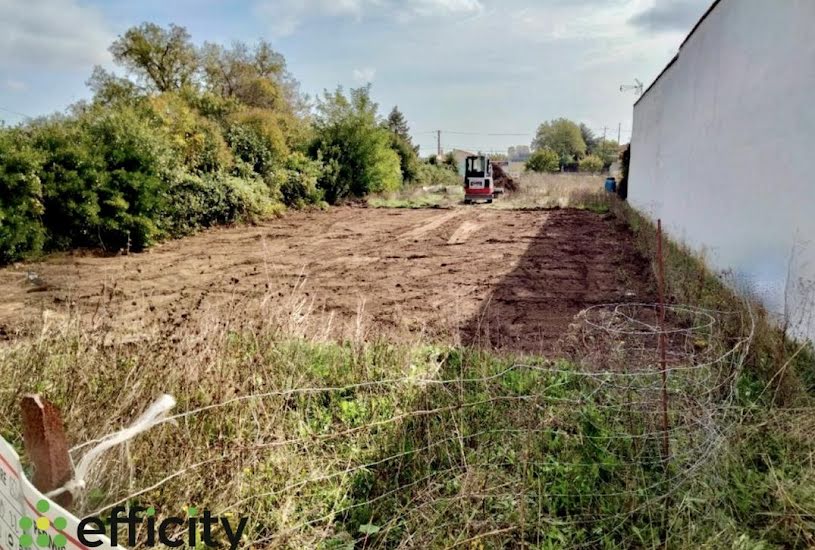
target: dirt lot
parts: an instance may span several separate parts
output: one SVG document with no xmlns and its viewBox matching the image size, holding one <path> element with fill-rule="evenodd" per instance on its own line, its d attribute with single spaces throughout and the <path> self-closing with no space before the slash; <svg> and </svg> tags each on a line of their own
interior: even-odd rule
<svg viewBox="0 0 815 550">
<path fill-rule="evenodd" d="M 336 336 L 385 334 L 389 337 L 474 342 L 511 350 L 532 352 L 550 350 L 578 310 L 596 303 L 650 299 L 650 285 L 647 262 L 634 251 L 630 234 L 615 221 L 598 214 L 577 210 L 519 211 L 464 207 L 449 209 L 402 210 L 357 208 L 336 208 L 326 212 L 296 213 L 258 226 L 218 229 L 161 245 L 146 253 L 112 257 L 78 254 L 53 256 L 42 262 L 19 264 L 0 270 L 0 334 L 7 338 L 72 318 L 97 328 L 102 327 L 118 338 L 138 338 L 167 322 L 178 325 L 199 316 L 272 315 L 283 312 L 291 324 L 305 324 Z"/>
</svg>

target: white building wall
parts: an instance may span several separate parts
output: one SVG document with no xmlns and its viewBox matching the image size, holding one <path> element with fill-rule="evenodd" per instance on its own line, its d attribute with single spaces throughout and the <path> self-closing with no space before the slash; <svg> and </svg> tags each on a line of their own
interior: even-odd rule
<svg viewBox="0 0 815 550">
<path fill-rule="evenodd" d="M 774 313 L 786 313 L 798 335 L 815 339 L 815 165 L 815 0 L 722 0 L 684 44 L 677 59 L 635 106 L 629 186 L 629 202 L 655 219 L 661 218 L 668 234 L 704 254 L 714 269 L 730 271 L 739 286 L 756 294 Z"/>
</svg>

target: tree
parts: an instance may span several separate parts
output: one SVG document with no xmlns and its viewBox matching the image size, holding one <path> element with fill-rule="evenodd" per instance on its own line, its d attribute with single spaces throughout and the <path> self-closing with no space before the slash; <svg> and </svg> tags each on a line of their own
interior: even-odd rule
<svg viewBox="0 0 815 550">
<path fill-rule="evenodd" d="M 134 103 L 142 96 L 143 90 L 137 85 L 126 78 L 119 77 L 113 73 L 108 71 L 97 65 L 94 68 L 91 76 L 86 83 L 94 94 L 94 101 L 103 104 L 126 103 Z"/>
<path fill-rule="evenodd" d="M 619 146 L 617 142 L 612 140 L 599 140 L 593 154 L 602 159 L 604 169 L 606 169 L 619 158 Z"/>
<path fill-rule="evenodd" d="M 266 176 L 272 173 L 277 164 L 284 159 L 289 152 L 285 137 L 285 133 L 276 114 L 268 110 L 253 108 L 239 111 L 229 117 L 229 126 L 227 131 L 226 138 L 236 157 L 247 164 L 254 172 L 262 176 Z"/>
<path fill-rule="evenodd" d="M 527 161 L 525 166 L 526 170 L 531 171 L 545 173 L 554 173 L 560 171 L 560 158 L 557 153 L 547 148 L 546 148 L 536 150 Z"/>
<path fill-rule="evenodd" d="M 166 133 L 169 141 L 186 168 L 192 173 L 217 172 L 232 166 L 232 155 L 222 135 L 220 127 L 213 121 L 204 117 L 192 109 L 177 93 L 167 92 L 148 99 L 156 117 L 161 121 L 162 128 Z"/>
<path fill-rule="evenodd" d="M 412 140 L 407 122 L 402 112 L 398 108 L 398 106 L 394 106 L 386 120 L 387 127 L 394 133 L 401 137 L 412 146 Z"/>
<path fill-rule="evenodd" d="M 396 133 L 391 133 L 391 147 L 399 157 L 402 177 L 405 182 L 410 182 L 415 181 L 418 175 L 420 161 L 417 152 L 410 142 L 400 135 Z"/>
<path fill-rule="evenodd" d="M 18 259 L 30 252 L 38 252 L 42 247 L 46 233 L 41 222 L 41 217 L 44 212 L 42 187 L 38 175 L 43 159 L 42 153 L 31 146 L 21 131 L 16 129 L 10 130 L 0 127 L 0 264 Z"/>
<path fill-rule="evenodd" d="M 93 108 L 80 121 L 81 130 L 86 137 L 88 145 L 99 158 L 103 179 L 96 192 L 99 202 L 99 225 L 97 229 L 97 237 L 104 247 L 113 250 L 124 248 L 139 250 L 151 244 L 162 233 L 156 222 L 160 217 L 166 198 L 165 177 L 178 161 L 166 136 L 154 120 L 145 116 L 143 112 L 134 108 L 117 107 L 113 108 Z"/>
<path fill-rule="evenodd" d="M 391 147 L 391 133 L 378 122 L 377 115 L 377 104 L 370 99 L 370 85 L 357 89 L 352 89 L 347 97 L 339 87 L 334 93 L 325 92 L 324 97 L 318 102 L 315 123 L 315 138 L 310 148 L 311 155 L 324 163 L 325 170 L 319 182 L 328 202 L 333 203 L 347 197 L 361 197 L 372 192 L 396 190 L 402 182 L 399 157 Z"/>
<path fill-rule="evenodd" d="M 47 249 L 64 249 L 73 246 L 90 246 L 98 243 L 98 229 L 100 221 L 99 193 L 107 181 L 107 174 L 99 148 L 90 145 L 87 134 L 76 121 L 53 117 L 37 121 L 30 129 L 31 142 L 43 155 L 39 176 L 42 183 L 44 212 L 42 218 L 48 235 Z"/>
<path fill-rule="evenodd" d="M 202 47 L 200 57 L 206 85 L 209 89 L 225 98 L 235 98 L 248 106 L 285 111 L 289 110 L 289 98 L 285 88 L 289 80 L 285 60 L 282 55 L 272 49 L 268 42 L 262 40 L 252 49 L 242 42 L 235 42 L 230 49 L 217 44 L 206 43 Z"/>
<path fill-rule="evenodd" d="M 509 147 L 508 152 L 508 156 L 510 161 L 516 161 L 523 162 L 529 159 L 532 153 L 529 146 L 525 145 L 518 145 L 516 146 Z"/>
<path fill-rule="evenodd" d="M 396 105 L 391 111 L 384 123 L 384 125 L 392 134 L 391 145 L 392 149 L 399 155 L 400 161 L 400 167 L 402 174 L 403 180 L 407 182 L 416 180 L 419 170 L 418 148 L 413 145 L 407 122 L 403 114 L 399 110 Z"/>
<path fill-rule="evenodd" d="M 586 145 L 578 125 L 567 119 L 561 118 L 540 124 L 532 145 L 534 150 L 548 148 L 558 154 L 561 166 L 572 163 L 586 153 Z"/>
<path fill-rule="evenodd" d="M 600 140 L 596 137 L 593 131 L 584 123 L 580 123 L 579 127 L 580 129 L 581 135 L 586 145 L 586 154 L 593 154 Z"/>
<path fill-rule="evenodd" d="M 130 28 L 112 44 L 109 49 L 116 63 L 124 67 L 146 86 L 161 92 L 177 90 L 191 83 L 198 66 L 197 53 L 185 28 L 172 24 L 166 30 L 153 23 L 144 23 L 139 26 Z"/>
<path fill-rule="evenodd" d="M 603 160 L 598 156 L 594 155 L 590 155 L 583 158 L 579 161 L 579 171 L 584 172 L 597 173 L 603 170 L 604 165 Z"/>
</svg>

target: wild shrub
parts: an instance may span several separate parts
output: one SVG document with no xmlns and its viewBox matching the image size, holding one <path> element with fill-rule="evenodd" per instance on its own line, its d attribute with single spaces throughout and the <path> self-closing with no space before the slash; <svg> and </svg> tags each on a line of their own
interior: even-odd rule
<svg viewBox="0 0 815 550">
<path fill-rule="evenodd" d="M 276 113 L 256 109 L 247 109 L 234 114 L 230 118 L 230 123 L 226 137 L 228 143 L 236 157 L 249 164 L 254 172 L 261 175 L 266 175 L 272 172 L 277 163 L 281 162 L 288 153 L 288 147 Z"/>
<path fill-rule="evenodd" d="M 556 152 L 549 149 L 544 148 L 536 150 L 528 160 L 525 165 L 526 170 L 534 172 L 547 173 L 554 173 L 560 171 L 560 158 Z"/>
<path fill-rule="evenodd" d="M 410 142 L 400 135 L 396 133 L 391 132 L 391 148 L 399 156 L 400 168 L 403 180 L 406 183 L 417 181 L 419 174 L 421 163 L 416 152 Z"/>
<path fill-rule="evenodd" d="M 167 192 L 168 198 L 163 209 L 160 224 L 162 231 L 172 236 L 181 236 L 191 234 L 199 229 L 221 224 L 240 222 L 253 222 L 277 212 L 276 204 L 269 195 L 267 185 L 259 178 L 247 179 L 221 174 L 194 175 L 181 172 L 169 186 Z"/>
<path fill-rule="evenodd" d="M 83 131 L 87 133 L 89 147 L 99 152 L 106 175 L 98 190 L 99 204 L 98 235 L 103 248 L 116 250 L 126 247 L 138 250 L 150 245 L 161 235 L 155 221 L 159 218 L 166 197 L 164 179 L 171 164 L 176 164 L 177 160 L 172 155 L 173 150 L 165 137 L 152 122 L 134 109 L 128 108 L 104 109 L 92 109 L 81 121 Z"/>
<path fill-rule="evenodd" d="M 45 231 L 40 218 L 44 212 L 41 182 L 38 174 L 42 161 L 42 153 L 36 150 L 21 131 L 0 128 L 0 262 L 4 263 L 22 258 L 25 254 L 41 251 L 45 237 Z"/>
<path fill-rule="evenodd" d="M 346 98 L 341 88 L 333 93 L 327 93 L 319 103 L 315 127 L 316 138 L 309 149 L 313 157 L 323 161 L 327 168 L 320 180 L 320 186 L 325 192 L 326 198 L 331 204 L 348 197 L 362 197 L 370 193 L 396 190 L 402 183 L 399 157 L 391 148 L 390 132 L 377 122 L 377 105 L 370 99 L 370 87 L 352 90 Z"/>
<path fill-rule="evenodd" d="M 42 154 L 42 162 L 37 173 L 42 183 L 44 211 L 42 219 L 47 231 L 46 249 L 64 249 L 73 246 L 87 246 L 98 244 L 98 229 L 100 222 L 100 191 L 107 183 L 108 174 L 101 152 L 90 145 L 88 135 L 75 120 L 53 118 L 40 121 L 31 128 L 32 143 Z"/>
<path fill-rule="evenodd" d="M 462 184 L 463 178 L 459 177 L 458 173 L 450 169 L 447 166 L 427 163 L 421 163 L 417 171 L 416 182 L 424 186 L 458 186 Z"/>
<path fill-rule="evenodd" d="M 177 93 L 165 93 L 151 98 L 151 105 L 156 115 L 160 119 L 161 125 L 170 143 L 186 168 L 194 173 L 217 172 L 231 167 L 233 161 L 231 153 L 222 135 L 221 130 L 217 123 L 204 117 L 193 110 Z"/>
<path fill-rule="evenodd" d="M 580 172 L 597 173 L 603 170 L 604 166 L 604 160 L 598 156 L 594 155 L 590 155 L 580 159 L 579 164 L 578 162 Z"/>
<path fill-rule="evenodd" d="M 323 201 L 324 194 L 322 189 L 318 188 L 318 183 L 323 173 L 322 163 L 310 159 L 301 153 L 295 152 L 288 156 L 282 169 L 276 171 L 275 176 L 280 194 L 285 205 L 293 207 L 303 207 L 309 205 L 318 204 Z"/>
</svg>

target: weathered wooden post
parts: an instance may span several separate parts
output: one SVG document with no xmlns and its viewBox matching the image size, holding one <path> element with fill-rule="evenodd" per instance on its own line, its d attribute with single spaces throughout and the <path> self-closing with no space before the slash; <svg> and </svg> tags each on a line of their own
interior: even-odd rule
<svg viewBox="0 0 815 550">
<path fill-rule="evenodd" d="M 22 430 L 26 452 L 34 467 L 34 474 L 32 482 L 37 489 L 45 493 L 61 488 L 72 478 L 73 471 L 61 415 L 57 407 L 39 395 L 30 394 L 24 396 L 21 401 Z M 71 505 L 73 498 L 70 492 L 66 491 L 52 499 L 65 508 Z"/>
</svg>

